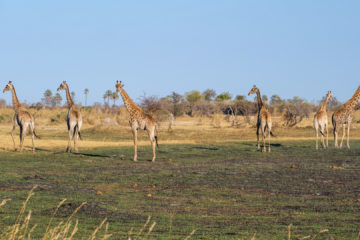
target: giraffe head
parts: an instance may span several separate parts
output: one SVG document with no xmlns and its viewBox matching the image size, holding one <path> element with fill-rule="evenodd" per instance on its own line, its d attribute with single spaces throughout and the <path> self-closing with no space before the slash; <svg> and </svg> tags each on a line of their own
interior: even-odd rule
<svg viewBox="0 0 360 240">
<path fill-rule="evenodd" d="M 257 92 L 258 90 L 258 88 L 256 86 L 255 84 L 248 94 L 248 96 Z"/>
<path fill-rule="evenodd" d="M 67 86 L 67 85 L 66 81 L 63 81 L 60 85 L 57 90 L 58 91 L 65 89 Z"/>
<path fill-rule="evenodd" d="M 332 92 L 330 91 L 328 91 L 327 96 L 328 99 L 333 102 L 334 100 L 332 96 Z"/>
<path fill-rule="evenodd" d="M 125 84 L 122 84 L 121 80 L 120 83 L 117 79 L 115 86 L 116 90 L 116 92 L 120 92 L 120 91 L 124 85 Z"/>
<path fill-rule="evenodd" d="M 11 81 L 10 80 L 3 90 L 3 93 L 5 93 L 5 92 L 10 90 L 13 89 L 13 86 Z"/>
</svg>

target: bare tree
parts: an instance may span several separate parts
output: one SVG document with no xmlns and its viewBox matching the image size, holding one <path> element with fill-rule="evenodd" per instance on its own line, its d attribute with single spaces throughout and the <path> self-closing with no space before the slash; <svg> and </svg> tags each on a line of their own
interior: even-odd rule
<svg viewBox="0 0 360 240">
<path fill-rule="evenodd" d="M 162 108 L 161 103 L 158 97 L 156 96 L 150 96 L 148 97 L 144 95 L 144 96 L 141 97 L 141 102 L 140 104 L 145 111 L 149 113 L 153 114 L 161 110 Z"/>
<path fill-rule="evenodd" d="M 201 94 L 203 95 L 205 100 L 207 101 L 211 101 L 215 99 L 214 98 L 216 95 L 216 91 L 212 89 L 208 89 L 206 90 Z"/>
<path fill-rule="evenodd" d="M 175 118 L 179 116 L 183 115 L 185 106 L 184 99 L 182 95 L 175 92 L 171 92 L 173 93 L 165 98 L 170 102 L 170 106 L 168 110 L 173 114 Z"/>
</svg>

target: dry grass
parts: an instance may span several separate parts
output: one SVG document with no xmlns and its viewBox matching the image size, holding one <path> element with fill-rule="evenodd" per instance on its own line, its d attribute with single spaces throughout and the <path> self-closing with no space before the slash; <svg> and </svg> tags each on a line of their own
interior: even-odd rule
<svg viewBox="0 0 360 240">
<path fill-rule="evenodd" d="M 159 123 L 159 138 L 160 144 L 187 144 L 212 143 L 246 141 L 255 141 L 256 137 L 255 132 L 256 116 L 251 116 L 247 119 L 241 116 L 237 117 L 237 122 L 239 123 L 236 127 L 232 126 L 232 117 L 227 119 L 224 115 L 217 114 L 210 117 L 193 117 L 185 116 L 177 118 L 174 124 L 172 132 L 167 131 L 168 122 L 163 122 Z M 89 149 L 100 147 L 133 146 L 132 135 L 128 123 L 128 113 L 124 108 L 120 108 L 120 114 L 103 113 L 95 108 L 87 108 L 82 110 L 84 124 L 82 129 L 83 141 L 78 142 L 81 149 Z M 37 132 L 42 138 L 36 140 L 36 147 L 42 149 L 63 149 L 67 144 L 67 133 L 65 120 L 67 112 L 67 108 L 58 108 L 54 109 L 42 109 L 38 111 L 34 109 L 29 109 L 35 117 L 36 128 Z M 307 119 L 302 122 L 296 128 L 283 128 L 281 116 L 273 116 L 273 132 L 277 137 L 273 138 L 273 142 L 280 141 L 315 139 L 312 124 L 312 118 Z M 13 150 L 13 146 L 10 134 L 12 123 L 13 110 L 10 108 L 0 108 L 0 122 L 2 123 L 0 127 L 0 151 L 6 151 Z M 360 124 L 355 121 L 360 118 L 360 112 L 355 112 L 354 121 L 351 133 L 352 139 L 360 139 Z M 149 141 L 146 134 L 142 131 L 139 132 L 139 145 L 149 145 Z M 332 140 L 332 129 L 330 123 L 329 135 L 329 139 Z M 29 146 L 31 141 L 28 136 L 24 142 Z M 18 135 L 19 128 L 15 132 Z M 330 119 L 331 113 L 328 113 Z M 16 140 L 18 143 L 18 136 Z"/>
<path fill-rule="evenodd" d="M 78 231 L 78 220 L 73 221 L 73 218 L 82 207 L 88 203 L 84 202 L 77 207 L 72 214 L 68 217 L 66 221 L 62 221 L 53 226 L 52 225 L 54 217 L 61 206 L 65 203 L 66 198 L 59 203 L 54 211 L 41 240 L 66 240 L 77 239 L 76 234 Z M 34 194 L 35 186 L 29 193 L 21 208 L 14 224 L 4 229 L 0 230 L 0 239 L 5 240 L 22 240 L 26 239 L 29 240 L 34 239 L 30 236 L 37 226 L 35 225 L 30 228 L 30 222 L 32 214 L 31 210 L 25 215 L 27 205 Z M 151 218 L 150 215 L 145 223 L 136 233 L 132 227 L 128 234 L 128 240 L 137 240 L 141 239 L 144 240 L 148 239 L 151 233 L 154 229 L 156 225 L 156 222 L 152 222 L 150 226 Z M 106 217 L 88 238 L 88 240 L 94 240 L 99 239 L 104 240 L 109 239 L 112 235 L 108 233 L 109 223 L 108 225 Z M 12 199 L 7 199 L 0 202 L 0 207 L 2 207 Z M 194 229 L 189 235 L 184 238 L 187 240 L 195 233 Z M 104 234 L 98 234 L 101 229 Z"/>
<path fill-rule="evenodd" d="M 27 214 L 25 214 L 27 205 L 31 198 L 34 194 L 35 187 L 29 192 L 28 196 L 19 212 L 18 216 L 14 224 L 2 230 L 0 234 L 0 239 L 9 240 L 20 240 L 27 239 L 29 240 L 34 239 L 30 236 L 37 226 L 35 225 L 30 228 L 30 222 L 32 214 L 30 209 Z M 56 226 L 51 226 L 53 219 L 61 205 L 67 200 L 65 199 L 59 203 L 51 218 L 44 234 L 41 240 L 58 240 L 62 239 L 67 240 L 76 239 L 76 234 L 78 230 L 78 221 L 73 222 L 73 218 L 76 213 L 87 203 L 85 202 L 75 209 L 75 210 L 68 218 L 66 221 L 59 222 Z M 100 239 L 104 240 L 110 238 L 111 234 L 107 234 L 108 224 L 105 218 L 102 223 L 96 228 L 92 234 L 88 239 L 94 240 L 96 239 Z M 97 234 L 100 229 L 102 229 L 106 222 L 105 229 L 103 235 L 98 237 Z M 9 199 L 3 201 L 0 205 L 0 207 L 4 206 Z"/>
</svg>

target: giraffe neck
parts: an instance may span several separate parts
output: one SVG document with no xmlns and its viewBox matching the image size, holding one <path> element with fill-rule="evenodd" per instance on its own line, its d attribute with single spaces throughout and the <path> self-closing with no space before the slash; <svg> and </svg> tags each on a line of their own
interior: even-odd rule
<svg viewBox="0 0 360 240">
<path fill-rule="evenodd" d="M 12 87 L 11 90 L 12 94 L 12 98 L 13 106 L 16 112 L 17 111 L 22 107 L 22 106 L 19 101 L 16 94 L 14 87 Z"/>
<path fill-rule="evenodd" d="M 360 85 L 355 92 L 352 98 L 347 101 L 344 105 L 349 106 L 349 108 L 354 109 L 360 97 Z"/>
<path fill-rule="evenodd" d="M 261 107 L 262 109 L 263 103 L 263 102 L 261 98 L 260 91 L 261 90 L 257 90 L 256 94 L 257 94 L 258 107 L 260 111 Z"/>
<path fill-rule="evenodd" d="M 68 86 L 67 85 L 65 89 L 66 93 L 67 100 L 68 106 L 69 108 L 73 106 L 74 104 L 73 100 L 72 100 Z"/>
<path fill-rule="evenodd" d="M 127 109 L 130 114 L 130 115 L 134 115 L 133 114 L 136 110 L 140 110 L 140 107 L 134 103 L 130 97 L 128 95 L 124 89 L 121 89 L 120 92 L 120 94 Z"/>
<path fill-rule="evenodd" d="M 320 111 L 326 111 L 326 107 L 329 99 L 329 95 L 327 95 L 325 99 L 320 108 Z"/>
</svg>

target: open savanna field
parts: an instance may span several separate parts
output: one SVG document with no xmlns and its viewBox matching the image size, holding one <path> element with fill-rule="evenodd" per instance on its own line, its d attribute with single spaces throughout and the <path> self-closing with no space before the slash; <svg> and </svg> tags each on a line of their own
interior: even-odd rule
<svg viewBox="0 0 360 240">
<path fill-rule="evenodd" d="M 34 240 L 42 237 L 57 205 L 63 199 L 67 199 L 52 220 L 51 228 L 68 218 L 82 202 L 87 202 L 73 217 L 73 224 L 77 218 L 79 222 L 75 239 L 87 239 L 106 217 L 109 224 L 108 233 L 112 234 L 111 239 L 142 239 L 184 239 L 195 229 L 190 239 L 253 239 L 280 239 L 288 239 L 288 227 L 291 223 L 291 239 L 314 239 L 324 239 L 328 237 L 339 239 L 358 239 L 360 227 L 360 126 L 355 120 L 360 119 L 356 114 L 351 133 L 351 149 L 334 150 L 333 145 L 332 128 L 330 123 L 329 149 L 316 151 L 312 119 L 305 120 L 296 128 L 282 128 L 281 117 L 274 117 L 274 123 L 271 154 L 256 151 L 255 116 L 250 121 L 240 118 L 240 125 L 232 128 L 231 121 L 224 120 L 224 114 L 210 117 L 183 117 L 176 119 L 173 130 L 168 131 L 166 121 L 161 122 L 159 130 L 159 145 L 156 162 L 151 162 L 152 155 L 150 143 L 145 132 L 140 132 L 138 162 L 132 162 L 133 150 L 132 136 L 127 121 L 127 114 L 123 108 L 120 115 L 104 114 L 90 108 L 83 108 L 84 125 L 81 132 L 83 139 L 79 144 L 79 153 L 65 153 L 68 137 L 65 121 L 67 110 L 60 108 L 55 110 L 29 110 L 34 113 L 37 133 L 42 139 L 35 139 L 36 153 L 31 153 L 31 137 L 25 138 L 25 152 L 14 152 L 10 134 L 13 109 L 1 109 L 0 140 L 0 200 L 11 199 L 0 210 L 0 232 L 15 223 L 17 216 L 30 190 L 36 185 L 35 194 L 28 202 L 26 212 L 32 211 L 29 228 L 37 225 L 32 234 Z M 148 216 L 152 216 L 149 224 L 142 230 Z M 148 228 L 156 222 L 151 233 L 147 236 Z M 103 226 L 96 235 L 100 237 L 105 231 Z M 316 236 L 321 230 L 329 230 Z"/>
</svg>

